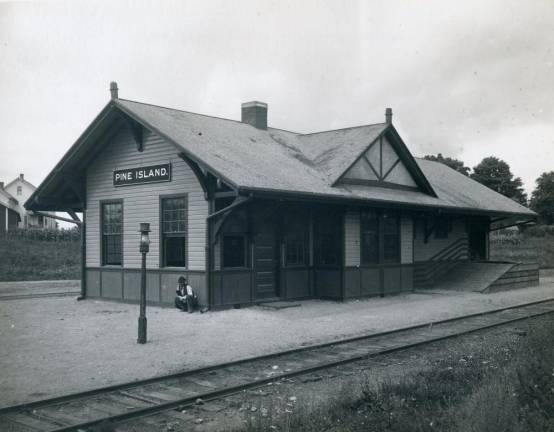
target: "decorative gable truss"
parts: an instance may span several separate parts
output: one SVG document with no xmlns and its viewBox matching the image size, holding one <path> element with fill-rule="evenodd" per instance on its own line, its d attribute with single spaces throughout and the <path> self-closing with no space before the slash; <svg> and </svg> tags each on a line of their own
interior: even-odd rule
<svg viewBox="0 0 554 432">
<path fill-rule="evenodd" d="M 396 132 L 391 126 L 388 133 L 384 133 L 374 141 L 368 147 L 339 178 L 335 183 L 350 184 L 417 190 L 436 196 L 433 190 L 410 153 Z"/>
<path fill-rule="evenodd" d="M 386 137 L 382 136 L 372 143 L 368 149 L 354 164 L 344 175 L 342 179 L 343 183 L 359 183 L 363 184 L 367 181 L 373 183 L 378 182 L 389 183 L 412 188 L 417 188 L 417 184 Z"/>
</svg>

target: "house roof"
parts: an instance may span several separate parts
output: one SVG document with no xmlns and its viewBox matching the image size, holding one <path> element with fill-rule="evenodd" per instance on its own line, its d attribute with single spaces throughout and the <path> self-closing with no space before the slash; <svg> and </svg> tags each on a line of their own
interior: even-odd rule
<svg viewBox="0 0 554 432">
<path fill-rule="evenodd" d="M 273 128 L 262 130 L 245 123 L 121 99 L 111 101 L 77 141 L 25 205 L 38 210 L 41 197 L 48 197 L 63 178 L 64 171 L 74 172 L 80 158 L 93 149 L 92 136 L 101 134 L 95 130 L 108 129 L 107 120 L 114 111 L 120 111 L 153 132 L 163 137 L 200 166 L 241 192 L 257 194 L 279 194 L 306 198 L 391 203 L 408 206 L 440 208 L 449 210 L 496 214 L 517 214 L 534 216 L 532 211 L 439 163 L 418 159 L 412 168 L 422 173 L 434 194 L 380 187 L 339 184 L 333 185 L 340 176 L 367 147 L 382 134 L 399 135 L 391 124 L 382 123 L 310 134 L 301 134 Z M 60 210 L 52 205 L 42 210 Z"/>
<path fill-rule="evenodd" d="M 13 180 L 4 186 L 4 188 L 7 188 L 14 184 L 18 182 L 28 185 L 32 190 L 36 190 L 37 187 L 25 179 L 21 179 L 20 175 Z"/>
<path fill-rule="evenodd" d="M 11 209 L 16 210 L 19 201 L 6 191 L 4 189 L 0 188 L 0 204 L 2 204 Z"/>
</svg>

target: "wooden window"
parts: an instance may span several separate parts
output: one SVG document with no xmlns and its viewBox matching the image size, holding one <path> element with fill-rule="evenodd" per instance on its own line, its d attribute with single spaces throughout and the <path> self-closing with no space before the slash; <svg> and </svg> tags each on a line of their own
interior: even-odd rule
<svg viewBox="0 0 554 432">
<path fill-rule="evenodd" d="M 122 265 L 123 235 L 123 202 L 104 202 L 102 205 L 101 233 L 102 231 L 102 265 Z"/>
<path fill-rule="evenodd" d="M 341 255 L 342 251 L 341 242 L 341 227 L 342 221 L 340 215 L 327 212 L 326 213 L 316 214 L 314 222 L 314 260 L 316 266 L 337 266 L 341 265 Z"/>
<path fill-rule="evenodd" d="M 440 239 L 444 239 L 448 238 L 448 233 L 450 230 L 450 220 L 451 219 L 446 216 L 439 216 L 441 217 L 437 217 L 436 221 L 435 234 L 435 238 Z"/>
<path fill-rule="evenodd" d="M 17 194 L 18 196 L 22 194 L 22 186 L 17 186 Z"/>
<path fill-rule="evenodd" d="M 398 212 L 391 211 L 370 210 L 362 212 L 360 225 L 361 237 L 360 245 L 361 249 L 361 263 L 365 265 L 387 264 L 400 262 L 400 222 Z"/>
<path fill-rule="evenodd" d="M 285 214 L 283 230 L 284 230 L 285 262 L 285 266 L 300 266 L 307 265 L 309 260 L 308 253 L 308 233 L 309 225 L 308 214 L 306 211 L 298 210 L 292 210 Z"/>
<path fill-rule="evenodd" d="M 187 239 L 187 200 L 186 196 L 164 198 L 161 200 L 162 214 L 162 266 L 167 267 L 186 267 L 187 253 L 186 255 Z"/>
<path fill-rule="evenodd" d="M 378 264 L 380 260 L 379 256 L 380 246 L 379 213 L 376 211 L 364 211 L 361 215 L 361 260 L 362 264 Z"/>
<path fill-rule="evenodd" d="M 246 235 L 242 234 L 225 234 L 223 237 L 223 268 L 241 268 L 246 267 L 246 261 L 247 257 L 246 250 Z"/>
<path fill-rule="evenodd" d="M 400 263 L 400 229 L 399 216 L 397 212 L 387 211 L 382 213 L 383 237 L 383 263 Z"/>
<path fill-rule="evenodd" d="M 222 240 L 221 257 L 222 267 L 227 269 L 232 268 L 243 268 L 248 267 L 248 233 L 247 213 L 242 209 L 234 211 L 225 221 L 222 229 L 223 233 L 221 238 Z"/>
<path fill-rule="evenodd" d="M 307 264 L 307 252 L 306 237 L 305 233 L 301 232 L 294 232 L 285 234 L 285 252 L 286 266 L 299 266 Z"/>
</svg>

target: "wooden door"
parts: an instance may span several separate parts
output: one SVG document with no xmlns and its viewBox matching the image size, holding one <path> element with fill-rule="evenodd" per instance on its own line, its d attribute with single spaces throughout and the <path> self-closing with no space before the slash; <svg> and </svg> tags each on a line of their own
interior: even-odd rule
<svg viewBox="0 0 554 432">
<path fill-rule="evenodd" d="M 469 227 L 469 232 L 468 236 L 470 259 L 474 261 L 482 261 L 488 259 L 487 252 L 487 241 L 489 225 L 489 221 L 485 218 L 479 218 L 475 217 L 470 220 Z"/>
<path fill-rule="evenodd" d="M 469 237 L 469 243 L 470 259 L 474 261 L 482 261 L 487 259 L 486 252 L 486 239 L 488 233 L 483 229 L 474 228 L 470 230 Z"/>
<path fill-rule="evenodd" d="M 276 230 L 275 225 L 270 220 L 266 221 L 258 221 L 254 238 L 254 296 L 256 300 L 263 299 L 273 298 L 278 296 L 278 285 L 277 281 L 278 275 L 278 252 Z"/>
</svg>

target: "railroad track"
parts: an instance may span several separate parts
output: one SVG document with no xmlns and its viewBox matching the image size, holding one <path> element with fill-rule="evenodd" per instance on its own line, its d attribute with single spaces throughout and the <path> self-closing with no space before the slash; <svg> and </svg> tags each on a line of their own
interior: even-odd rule
<svg viewBox="0 0 554 432">
<path fill-rule="evenodd" d="M 6 295 L 0 295 L 0 301 L 15 300 L 28 299 L 41 298 L 56 297 L 75 296 L 80 295 L 80 291 L 72 291 L 68 292 L 64 292 L 42 293 L 20 294 Z"/>
<path fill-rule="evenodd" d="M 118 423 L 176 408 L 183 408 L 194 404 L 198 398 L 208 401 L 232 395 L 247 389 L 258 387 L 277 380 L 305 374 L 438 341 L 543 315 L 554 313 L 554 299 L 539 301 L 400 329 L 376 334 L 355 337 L 232 362 L 205 368 L 72 394 L 64 396 L 0 409 L 0 430 L 21 430 L 58 432 L 87 430 L 103 422 Z"/>
</svg>

